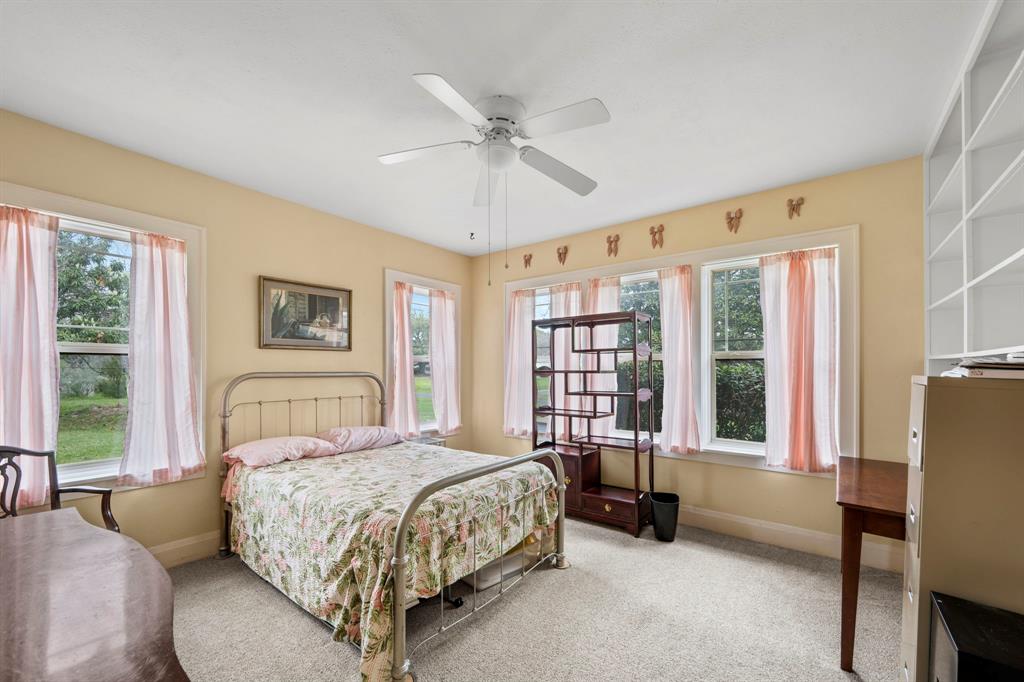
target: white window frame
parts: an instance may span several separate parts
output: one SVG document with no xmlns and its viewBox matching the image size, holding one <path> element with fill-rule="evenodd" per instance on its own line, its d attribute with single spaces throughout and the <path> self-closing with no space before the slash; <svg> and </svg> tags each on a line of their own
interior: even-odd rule
<svg viewBox="0 0 1024 682">
<path fill-rule="evenodd" d="M 785 251 L 839 246 L 839 269 L 837 285 L 839 292 L 839 438 L 841 455 L 859 456 L 860 417 L 859 410 L 859 224 L 844 226 L 655 257 L 505 282 L 505 306 L 503 319 L 507 319 L 512 290 L 533 289 L 598 277 L 631 275 L 676 265 L 689 264 L 693 270 L 696 330 L 694 360 L 696 387 L 698 398 L 698 418 L 702 447 L 700 453 L 684 455 L 656 450 L 656 455 L 667 458 L 761 469 L 780 473 L 833 478 L 834 474 L 809 473 L 765 466 L 763 454 L 744 452 L 742 447 L 728 449 L 711 447 L 707 422 L 708 401 L 704 392 L 708 383 L 706 330 L 709 326 L 704 316 L 709 308 L 704 292 L 710 289 L 702 283 L 702 267 L 716 263 L 747 259 Z"/>
<path fill-rule="evenodd" d="M 712 301 L 713 285 L 711 280 L 714 272 L 730 269 L 759 266 L 758 257 L 721 261 L 703 265 L 701 269 L 701 322 L 700 326 L 702 354 L 707 353 L 706 363 L 702 363 L 703 374 L 701 383 L 702 389 L 699 404 L 699 417 L 701 421 L 702 443 L 706 443 L 705 449 L 742 455 L 765 457 L 765 444 L 717 437 L 715 362 L 720 359 L 764 359 L 764 350 L 756 351 L 715 351 Z"/>
<path fill-rule="evenodd" d="M 75 224 L 74 229 L 91 232 L 103 236 L 123 239 L 126 233 L 138 232 L 155 233 L 182 240 L 186 244 L 188 302 L 190 318 L 193 372 L 195 378 L 199 439 L 205 444 L 204 409 L 206 386 L 206 232 L 202 227 L 7 182 L 0 182 L 0 202 L 51 215 Z M 62 464 L 57 467 L 60 484 L 110 481 L 117 478 L 121 458 Z M 127 352 L 128 344 L 96 344 L 59 342 L 58 352 L 72 352 L 118 354 Z"/>
<path fill-rule="evenodd" d="M 419 288 L 447 290 L 454 294 L 456 307 L 456 355 L 459 366 L 459 376 L 462 376 L 461 311 L 462 287 L 454 283 L 392 269 L 385 269 L 385 289 L 384 293 L 385 309 L 385 343 L 384 356 L 386 365 L 383 375 L 391 385 L 391 370 L 394 360 L 394 286 L 396 282 L 404 282 Z M 420 425 L 421 435 L 428 436 L 438 435 L 436 422 Z M 461 385 L 459 388 L 461 406 Z"/>
</svg>

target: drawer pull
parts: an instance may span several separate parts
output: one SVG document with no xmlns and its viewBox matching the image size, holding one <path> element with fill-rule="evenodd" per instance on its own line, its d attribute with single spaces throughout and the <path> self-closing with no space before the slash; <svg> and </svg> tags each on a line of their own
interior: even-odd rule
<svg viewBox="0 0 1024 682">
<path fill-rule="evenodd" d="M 912 428 L 911 433 L 911 437 L 912 441 L 916 443 L 918 441 L 919 433 L 917 429 L 918 428 Z"/>
<path fill-rule="evenodd" d="M 913 604 L 914 600 L 914 595 L 913 591 L 912 586 L 908 586 L 907 593 L 908 591 L 908 597 L 911 604 Z"/>
<path fill-rule="evenodd" d="M 909 512 L 908 516 L 911 524 L 916 524 L 917 517 L 916 512 L 914 508 L 912 502 L 909 506 Z"/>
<path fill-rule="evenodd" d="M 902 672 L 903 674 L 903 679 L 907 681 L 905 682 L 910 682 L 910 679 L 908 665 L 904 663 Z"/>
<path fill-rule="evenodd" d="M 613 509 L 611 505 L 606 503 L 604 506 L 604 511 L 608 513 L 612 512 L 612 508 Z"/>
<path fill-rule="evenodd" d="M 566 486 L 568 486 L 572 484 L 572 480 L 567 474 L 564 478 L 564 482 Z"/>
</svg>

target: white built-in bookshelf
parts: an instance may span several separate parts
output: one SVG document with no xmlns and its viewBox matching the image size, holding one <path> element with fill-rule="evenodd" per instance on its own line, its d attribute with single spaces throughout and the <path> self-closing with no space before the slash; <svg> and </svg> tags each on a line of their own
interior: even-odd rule
<svg viewBox="0 0 1024 682">
<path fill-rule="evenodd" d="M 944 114 L 925 155 L 925 212 L 926 372 L 933 375 L 942 372 L 962 357 L 1000 354 L 1024 350 L 1024 0 L 1007 0 L 990 4 Z"/>
</svg>

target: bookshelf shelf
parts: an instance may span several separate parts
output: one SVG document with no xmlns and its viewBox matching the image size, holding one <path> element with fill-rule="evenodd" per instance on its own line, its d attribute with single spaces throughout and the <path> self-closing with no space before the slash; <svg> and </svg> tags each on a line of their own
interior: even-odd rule
<svg viewBox="0 0 1024 682">
<path fill-rule="evenodd" d="M 926 258 L 925 270 L 926 372 L 935 375 L 960 358 L 1003 354 L 1024 348 L 1024 2 L 996 2 L 989 10 L 950 94 L 948 106 L 925 153 L 924 221 Z"/>
<path fill-rule="evenodd" d="M 552 447 L 562 456 L 565 472 L 566 514 L 621 527 L 637 536 L 650 519 L 649 491 L 640 487 L 640 455 L 648 455 L 649 470 L 653 472 L 653 370 L 651 356 L 652 323 L 649 315 L 631 311 L 536 320 L 533 324 L 533 448 Z M 633 456 L 633 487 L 610 486 L 602 482 L 601 464 L 602 447 L 631 451 Z M 593 424 L 616 419 L 616 402 L 620 413 L 625 402 L 631 411 L 632 437 L 606 435 Z M 617 339 L 619 325 L 625 325 L 631 344 L 600 347 L 591 346 L 595 329 L 614 325 Z M 552 367 L 537 367 L 539 330 L 548 340 Z M 628 365 L 631 390 L 624 390 L 617 385 L 621 364 Z M 538 380 L 541 376 L 547 378 L 544 404 L 539 404 Z M 642 415 L 646 416 L 648 428 L 645 432 L 640 427 Z M 555 366 L 567 356 L 571 366 Z M 600 380 L 608 375 L 615 376 L 615 381 Z M 604 366 L 610 358 L 611 369 Z"/>
</svg>

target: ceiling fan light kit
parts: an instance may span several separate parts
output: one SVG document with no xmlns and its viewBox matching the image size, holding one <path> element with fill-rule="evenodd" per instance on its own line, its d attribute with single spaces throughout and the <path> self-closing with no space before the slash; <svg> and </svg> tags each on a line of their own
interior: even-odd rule
<svg viewBox="0 0 1024 682">
<path fill-rule="evenodd" d="M 472 104 L 439 74 L 413 74 L 413 79 L 428 92 L 475 128 L 481 139 L 475 142 L 464 140 L 417 148 L 381 155 L 378 159 L 385 164 L 394 164 L 444 152 L 475 147 L 481 170 L 474 199 L 474 205 L 487 205 L 487 196 L 493 197 L 497 176 L 510 170 L 519 161 L 584 197 L 596 188 L 597 182 L 532 146 L 519 147 L 511 140 L 518 138 L 525 140 L 608 122 L 611 116 L 602 102 L 596 97 L 527 118 L 525 106 L 516 99 L 503 95 L 485 97 Z"/>
</svg>

